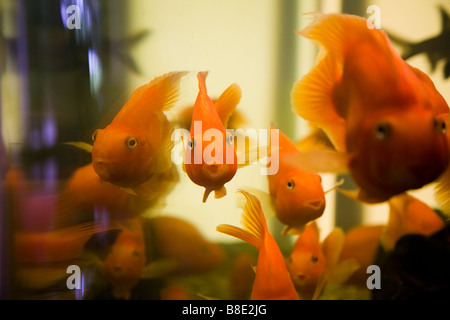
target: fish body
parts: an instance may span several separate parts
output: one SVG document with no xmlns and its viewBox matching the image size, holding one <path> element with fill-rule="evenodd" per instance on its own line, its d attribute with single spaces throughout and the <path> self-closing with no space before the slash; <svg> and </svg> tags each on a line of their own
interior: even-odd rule
<svg viewBox="0 0 450 320">
<path fill-rule="evenodd" d="M 172 72 L 156 78 L 149 83 L 136 89 L 129 100 L 106 128 L 96 130 L 93 135 L 94 142 L 92 150 L 92 161 L 94 169 L 102 180 L 126 188 L 132 188 L 138 186 L 151 178 L 154 173 L 168 170 L 172 164 L 170 155 L 173 143 L 170 139 L 172 128 L 164 112 L 173 106 L 179 96 L 179 81 L 186 72 Z"/>
<path fill-rule="evenodd" d="M 191 181 L 198 185 L 205 187 L 203 201 L 204 203 L 213 190 L 216 198 L 220 198 L 226 195 L 226 191 L 224 184 L 231 180 L 234 176 L 238 168 L 237 157 L 234 145 L 234 138 L 232 134 L 226 131 L 225 126 L 230 115 L 236 106 L 235 99 L 231 99 L 223 98 L 224 103 L 219 107 L 213 103 L 207 93 L 206 86 L 206 72 L 199 72 L 197 76 L 199 85 L 199 92 L 193 110 L 190 132 L 190 139 L 187 144 L 184 156 L 184 168 Z M 240 99 L 240 88 L 235 84 L 231 89 L 226 91 L 229 95 Z"/>
<path fill-rule="evenodd" d="M 448 106 L 427 75 L 407 64 L 393 48 L 384 32 L 378 29 L 367 29 L 366 20 L 356 16 L 339 14 L 319 15 L 316 21 L 298 33 L 310 39 L 317 41 L 324 47 L 322 57 L 314 69 L 295 84 L 292 93 L 292 103 L 297 114 L 324 130 L 337 150 L 347 155 L 347 166 L 355 182 L 360 188 L 359 198 L 370 203 L 382 202 L 409 189 L 417 189 L 434 180 L 445 170 L 448 164 L 448 147 L 445 134 L 446 130 L 446 121 L 442 115 L 448 112 Z"/>
<path fill-rule="evenodd" d="M 323 254 L 319 236 L 319 231 L 315 222 L 307 224 L 303 233 L 299 235 L 296 241 L 291 254 L 287 261 L 287 267 L 293 283 L 300 296 L 305 299 L 311 299 L 317 286 L 318 281 L 324 270 L 325 266 L 325 258 Z"/>
<path fill-rule="evenodd" d="M 255 278 L 251 295 L 251 300 L 273 300 L 277 299 L 286 300 L 298 300 L 297 294 L 286 267 L 284 258 L 275 240 L 268 230 L 265 218 L 259 200 L 253 195 L 245 191 L 239 191 L 245 196 L 246 202 L 242 216 L 244 229 L 229 225 L 218 225 L 217 231 L 233 236 L 249 243 L 256 247 L 259 251 Z"/>
<path fill-rule="evenodd" d="M 279 168 L 277 173 L 272 175 L 268 175 L 269 190 L 275 209 L 276 216 L 286 227 L 283 233 L 300 233 L 304 228 L 307 223 L 320 217 L 324 211 L 326 202 L 320 175 L 308 171 L 288 160 L 301 153 L 290 139 L 280 131 L 279 134 Z"/>
<path fill-rule="evenodd" d="M 450 45 L 449 47 L 450 39 L 450 18 L 444 8 L 440 7 L 441 23 L 441 32 L 435 36 L 416 43 L 412 43 L 401 38 L 389 32 L 389 37 L 394 43 L 398 43 L 402 48 L 402 58 L 406 60 L 417 55 L 426 54 L 431 67 L 431 71 L 435 70 L 438 63 L 441 59 L 445 61 L 444 72 L 444 78 L 450 77 Z"/>
</svg>

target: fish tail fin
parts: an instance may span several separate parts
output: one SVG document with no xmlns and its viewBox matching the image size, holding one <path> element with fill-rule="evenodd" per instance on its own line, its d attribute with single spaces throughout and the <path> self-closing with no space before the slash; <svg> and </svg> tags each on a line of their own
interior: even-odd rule
<svg viewBox="0 0 450 320">
<path fill-rule="evenodd" d="M 291 93 L 291 102 L 295 113 L 304 119 L 310 121 L 323 130 L 330 139 L 334 147 L 340 151 L 345 151 L 345 121 L 338 113 L 333 101 L 333 94 L 335 86 L 340 76 L 335 58 L 332 54 L 327 54 L 311 71 L 300 79 L 294 86 Z"/>
<path fill-rule="evenodd" d="M 216 230 L 223 233 L 233 236 L 251 244 L 259 250 L 262 245 L 267 228 L 266 221 L 259 200 L 253 195 L 243 190 L 238 191 L 246 197 L 246 202 L 242 216 L 242 221 L 243 229 L 238 227 L 224 224 L 217 226 Z"/>
<path fill-rule="evenodd" d="M 232 84 L 224 91 L 220 97 L 216 100 L 215 105 L 217 112 L 225 128 L 231 115 L 236 108 L 238 103 L 240 102 L 241 96 L 241 91 L 240 87 L 236 84 Z"/>
</svg>

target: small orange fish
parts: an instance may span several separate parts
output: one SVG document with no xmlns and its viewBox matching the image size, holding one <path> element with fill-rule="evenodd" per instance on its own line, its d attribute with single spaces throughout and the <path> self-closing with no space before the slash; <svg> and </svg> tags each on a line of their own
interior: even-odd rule
<svg viewBox="0 0 450 320">
<path fill-rule="evenodd" d="M 133 188 L 150 179 L 155 173 L 168 170 L 172 166 L 171 153 L 173 145 L 171 138 L 171 126 L 164 112 L 172 107 L 179 97 L 179 81 L 186 72 L 172 72 L 156 78 L 149 83 L 136 89 L 129 100 L 106 128 L 96 130 L 93 135 L 92 160 L 94 169 L 102 180 L 126 188 Z"/>
<path fill-rule="evenodd" d="M 212 270 L 220 265 L 224 259 L 224 253 L 222 248 L 216 244 L 207 240 L 194 225 L 180 218 L 168 216 L 159 216 L 151 218 L 151 221 L 154 243 L 155 258 L 165 260 L 175 261 L 177 266 L 171 273 L 177 275 L 196 274 Z"/>
<path fill-rule="evenodd" d="M 218 100 L 214 105 L 207 93 L 205 80 L 206 81 L 207 72 L 199 72 L 197 76 L 199 84 L 199 92 L 194 106 L 190 131 L 190 140 L 187 145 L 184 158 L 184 169 L 191 180 L 196 184 L 205 187 L 203 202 L 207 200 L 209 194 L 214 191 L 216 198 L 220 198 L 226 195 L 226 190 L 224 184 L 231 180 L 234 176 L 238 168 L 237 156 L 234 146 L 234 138 L 232 134 L 225 129 L 228 119 L 230 115 L 236 107 L 237 103 L 240 99 L 241 93 L 240 88 L 236 85 L 231 85 Z"/>
<path fill-rule="evenodd" d="M 448 106 L 427 75 L 408 65 L 394 49 L 386 35 L 381 29 L 368 29 L 366 20 L 356 16 L 340 14 L 318 15 L 314 22 L 298 33 L 309 39 L 317 41 L 323 47 L 321 59 L 311 71 L 296 83 L 292 91 L 292 104 L 297 114 L 325 131 L 338 151 L 346 155 L 348 168 L 356 184 L 360 187 L 359 198 L 367 202 L 375 203 L 384 201 L 407 190 L 420 188 L 436 179 L 446 169 L 449 160 L 448 147 L 445 135 L 446 129 L 446 121 L 442 115 L 448 113 Z"/>
<path fill-rule="evenodd" d="M 278 299 L 283 300 L 298 300 L 298 296 L 287 269 L 284 258 L 275 240 L 269 232 L 261 205 L 258 199 L 253 195 L 245 191 L 240 190 L 246 199 L 242 220 L 244 229 L 229 225 L 218 225 L 217 231 L 233 236 L 251 244 L 258 249 L 259 253 L 256 269 L 256 275 L 253 286 L 251 297 L 252 300 L 274 300 Z"/>
<path fill-rule="evenodd" d="M 293 283 L 300 296 L 304 299 L 311 299 L 315 291 L 318 281 L 324 270 L 325 266 L 325 258 L 323 254 L 319 236 L 319 231 L 315 222 L 314 221 L 306 225 L 304 232 L 298 237 L 291 254 L 287 261 L 287 267 Z"/>
<path fill-rule="evenodd" d="M 272 175 L 268 175 L 269 191 L 271 197 L 275 208 L 275 213 L 280 222 L 286 225 L 283 234 L 290 233 L 297 234 L 301 233 L 307 223 L 318 218 L 323 214 L 326 204 L 324 191 L 321 183 L 321 179 L 320 175 L 305 170 L 301 167 L 294 164 L 288 160 L 301 153 L 290 139 L 280 131 L 279 133 L 279 168 L 277 173 Z"/>
</svg>

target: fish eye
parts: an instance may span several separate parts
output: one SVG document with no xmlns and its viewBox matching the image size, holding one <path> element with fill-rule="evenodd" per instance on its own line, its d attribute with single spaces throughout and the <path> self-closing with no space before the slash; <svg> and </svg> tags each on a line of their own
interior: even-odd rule
<svg viewBox="0 0 450 320">
<path fill-rule="evenodd" d="M 96 129 L 98 130 L 95 130 L 91 137 L 93 142 L 95 142 L 95 140 L 99 131 L 100 131 L 100 129 Z"/>
<path fill-rule="evenodd" d="M 227 131 L 226 136 L 226 142 L 227 144 L 232 145 L 234 141 L 234 137 L 231 133 Z"/>
<path fill-rule="evenodd" d="M 437 133 L 445 134 L 446 132 L 446 122 L 441 119 L 435 118 L 433 120 L 433 124 L 434 128 Z"/>
<path fill-rule="evenodd" d="M 318 257 L 316 255 L 312 255 L 311 260 L 313 263 L 317 263 L 318 261 Z"/>
<path fill-rule="evenodd" d="M 290 179 L 290 181 L 289 179 L 286 185 L 289 190 L 290 190 L 294 189 L 295 185 L 295 184 L 294 180 Z"/>
<path fill-rule="evenodd" d="M 132 136 L 131 136 L 126 139 L 126 145 L 129 149 L 133 149 L 137 147 L 138 143 L 138 142 L 137 138 L 136 138 Z"/>
<path fill-rule="evenodd" d="M 390 136 L 391 129 L 389 124 L 385 122 L 380 122 L 376 124 L 374 129 L 375 136 L 378 140 L 382 141 L 388 138 L 389 134 Z"/>
<path fill-rule="evenodd" d="M 191 151 L 192 150 L 195 148 L 196 144 L 195 140 L 194 139 L 193 137 L 192 139 L 188 141 L 188 147 Z"/>
</svg>

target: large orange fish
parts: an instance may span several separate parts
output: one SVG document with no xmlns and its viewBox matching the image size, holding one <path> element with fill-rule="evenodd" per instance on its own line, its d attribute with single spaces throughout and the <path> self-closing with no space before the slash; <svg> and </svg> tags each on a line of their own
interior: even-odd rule
<svg viewBox="0 0 450 320">
<path fill-rule="evenodd" d="M 323 254 L 319 236 L 319 231 L 315 222 L 310 222 L 305 228 L 304 232 L 298 237 L 291 254 L 287 261 L 287 268 L 290 274 L 293 283 L 300 296 L 304 299 L 311 299 L 315 291 L 318 281 L 324 270 L 325 266 L 325 258 Z"/>
<path fill-rule="evenodd" d="M 290 233 L 298 234 L 302 232 L 307 223 L 318 218 L 323 214 L 325 207 L 325 194 L 322 185 L 320 175 L 308 171 L 290 161 L 286 161 L 300 153 L 293 142 L 285 135 L 281 132 L 279 132 L 279 163 L 279 167 L 277 173 L 272 175 L 268 175 L 269 192 L 272 199 L 276 215 L 280 222 L 286 225 L 283 234 Z"/>
<path fill-rule="evenodd" d="M 224 184 L 231 180 L 234 176 L 238 168 L 238 164 L 236 152 L 234 146 L 234 138 L 232 134 L 225 129 L 229 117 L 238 104 L 235 102 L 240 100 L 241 93 L 240 88 L 236 85 L 231 85 L 214 104 L 208 95 L 205 82 L 206 80 L 207 72 L 199 72 L 197 75 L 199 86 L 199 92 L 193 110 L 190 132 L 190 139 L 187 144 L 184 156 L 184 169 L 191 180 L 196 184 L 205 187 L 203 202 L 207 200 L 209 194 L 214 191 L 216 198 L 220 198 L 226 195 L 226 190 Z"/>
<path fill-rule="evenodd" d="M 178 99 L 179 91 L 179 81 L 186 72 L 172 72 L 156 78 L 149 83 L 136 89 L 129 100 L 106 128 L 96 130 L 93 135 L 92 160 L 94 169 L 102 180 L 126 188 L 133 188 L 150 179 L 155 173 L 168 170 L 172 166 L 171 153 L 173 145 L 171 138 L 172 128 L 164 112 L 171 108 Z"/>
<path fill-rule="evenodd" d="M 443 115 L 448 113 L 448 106 L 427 75 L 404 62 L 395 50 L 384 32 L 378 29 L 368 29 L 366 20 L 356 16 L 340 14 L 319 15 L 312 24 L 298 33 L 317 42 L 323 47 L 321 59 L 311 71 L 296 83 L 292 91 L 292 104 L 296 113 L 325 131 L 338 151 L 346 155 L 348 168 L 356 184 L 360 187 L 359 198 L 367 202 L 381 202 L 407 190 L 419 188 L 436 179 L 447 167 L 449 155 L 445 136 L 446 122 Z"/>
<path fill-rule="evenodd" d="M 261 205 L 258 199 L 253 195 L 245 191 L 239 191 L 245 196 L 246 202 L 242 218 L 244 229 L 229 225 L 218 225 L 217 231 L 233 236 L 249 243 L 258 249 L 259 253 L 256 269 L 256 274 L 251 295 L 251 300 L 265 299 L 276 300 L 274 299 L 293 300 L 297 300 L 298 296 L 289 274 L 287 270 L 284 258 L 275 240 L 269 232 Z"/>
</svg>

